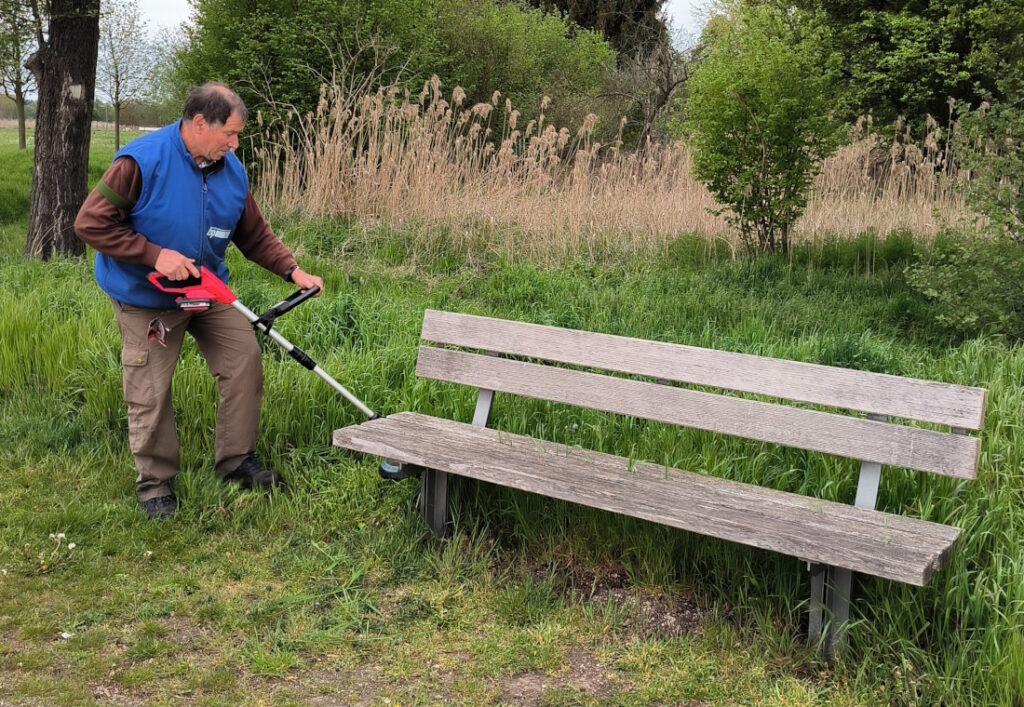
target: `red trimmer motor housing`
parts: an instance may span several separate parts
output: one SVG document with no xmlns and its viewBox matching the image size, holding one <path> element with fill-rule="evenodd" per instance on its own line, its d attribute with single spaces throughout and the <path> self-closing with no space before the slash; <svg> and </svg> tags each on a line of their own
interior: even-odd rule
<svg viewBox="0 0 1024 707">
<path fill-rule="evenodd" d="M 213 302 L 219 302 L 230 306 L 238 297 L 211 271 L 203 265 L 200 277 L 194 277 L 183 280 L 172 281 L 157 272 L 151 273 L 148 280 L 158 289 L 166 293 L 183 295 L 175 299 L 178 310 L 199 312 L 208 310 Z"/>
</svg>

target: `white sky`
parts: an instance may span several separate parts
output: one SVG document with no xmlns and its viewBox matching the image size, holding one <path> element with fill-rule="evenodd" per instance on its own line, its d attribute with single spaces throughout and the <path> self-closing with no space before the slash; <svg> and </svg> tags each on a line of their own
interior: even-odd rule
<svg viewBox="0 0 1024 707">
<path fill-rule="evenodd" d="M 150 30 L 155 32 L 161 28 L 174 28 L 189 18 L 190 10 L 187 0 L 139 0 L 140 13 L 144 19 L 148 21 Z"/>
<path fill-rule="evenodd" d="M 139 0 L 140 11 L 143 17 L 149 21 L 151 31 L 157 31 L 160 27 L 173 28 L 188 19 L 190 8 L 187 0 Z M 696 38 L 699 34 L 703 22 L 701 10 L 708 5 L 708 0 L 668 0 L 665 7 L 674 27 Z"/>
<path fill-rule="evenodd" d="M 668 0 L 664 7 L 674 28 L 692 37 L 694 41 L 698 38 L 706 18 L 706 9 L 709 5 L 709 0 Z"/>
</svg>

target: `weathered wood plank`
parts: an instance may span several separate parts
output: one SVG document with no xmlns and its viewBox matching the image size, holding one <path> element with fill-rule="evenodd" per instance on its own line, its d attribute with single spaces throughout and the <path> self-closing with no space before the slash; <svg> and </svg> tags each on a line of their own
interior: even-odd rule
<svg viewBox="0 0 1024 707">
<path fill-rule="evenodd" d="M 659 421 L 877 463 L 964 478 L 975 478 L 981 442 L 976 438 L 820 412 L 567 369 L 426 346 L 421 348 L 417 368 L 418 376 Z"/>
<path fill-rule="evenodd" d="M 749 485 L 565 446 L 413 413 L 403 413 L 335 431 L 334 442 L 338 446 L 628 515 L 698 533 L 923 587 L 947 561 L 960 532 L 957 528 Z"/>
<path fill-rule="evenodd" d="M 496 352 L 691 384 L 718 388 L 976 430 L 982 428 L 986 396 L 984 389 L 737 353 L 462 314 L 426 310 L 421 335 L 425 341 Z"/>
</svg>

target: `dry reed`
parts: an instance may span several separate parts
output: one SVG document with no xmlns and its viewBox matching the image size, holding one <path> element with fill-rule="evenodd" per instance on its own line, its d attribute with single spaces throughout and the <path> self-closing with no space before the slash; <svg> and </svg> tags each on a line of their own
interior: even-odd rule
<svg viewBox="0 0 1024 707">
<path fill-rule="evenodd" d="M 436 76 L 416 98 L 393 87 L 368 95 L 348 96 L 336 87 L 322 89 L 318 110 L 301 118 L 293 114 L 284 140 L 267 131 L 260 134 L 258 196 L 274 213 L 354 217 L 365 226 L 423 224 L 439 227 L 451 236 L 479 239 L 481 230 L 491 248 L 542 258 L 592 252 L 642 253 L 663 249 L 680 234 L 697 234 L 726 243 L 737 253 L 740 241 L 708 191 L 692 175 L 689 147 L 683 142 L 636 151 L 623 151 L 621 139 L 604 146 L 592 137 L 597 116 L 590 115 L 575 133 L 545 122 L 546 98 L 538 119 L 524 124 L 519 112 L 496 92 L 490 102 L 465 106 L 465 93 L 457 87 L 448 101 Z M 950 156 L 939 149 L 937 125 L 924 150 L 896 139 L 890 147 L 862 121 L 857 138 L 822 165 L 805 213 L 792 234 L 795 242 L 906 229 L 922 237 L 933 237 L 944 224 L 964 224 L 968 212 L 954 188 Z"/>
</svg>

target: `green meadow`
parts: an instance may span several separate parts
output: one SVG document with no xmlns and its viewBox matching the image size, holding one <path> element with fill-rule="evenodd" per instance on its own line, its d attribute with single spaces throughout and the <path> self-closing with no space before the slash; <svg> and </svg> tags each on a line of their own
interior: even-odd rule
<svg viewBox="0 0 1024 707">
<path fill-rule="evenodd" d="M 288 490 L 268 496 L 225 487 L 212 474 L 216 388 L 195 345 L 187 341 L 173 388 L 184 467 L 175 483 L 182 510 L 166 524 L 147 521 L 136 500 L 121 386 L 120 344 L 110 303 L 92 280 L 91 257 L 40 262 L 24 259 L 32 155 L 18 152 L 13 128 L 0 133 L 0 548 L 0 704 L 172 703 L 227 704 L 923 704 L 1024 704 L 1024 349 L 997 338 L 955 340 L 938 327 L 930 304 L 906 285 L 904 271 L 926 247 L 908 232 L 802 246 L 787 255 L 738 260 L 696 235 L 682 235 L 661 255 L 625 260 L 595 254 L 551 264 L 495 253 L 483 243 L 424 227 L 395 231 L 344 220 L 273 222 L 307 271 L 324 276 L 325 294 L 281 319 L 278 328 L 371 407 L 383 413 L 411 410 L 462 420 L 471 420 L 476 391 L 414 377 L 419 328 L 425 308 L 443 309 L 985 387 L 990 390 L 978 480 L 969 482 L 890 468 L 883 472 L 879 508 L 963 528 L 952 563 L 925 589 L 859 576 L 847 646 L 839 661 L 827 666 L 804 643 L 809 575 L 800 561 L 547 499 L 473 483 L 456 485 L 452 537 L 436 541 L 419 518 L 417 482 L 385 483 L 377 476 L 375 460 L 330 447 L 332 430 L 362 421 L 359 412 L 267 341 L 260 455 L 285 475 Z M 852 461 L 546 403 L 498 396 L 492 420 L 501 429 L 845 502 L 854 497 L 858 465 Z M 290 294 L 289 286 L 232 252 L 232 286 L 249 308 L 259 312 Z M 91 179 L 98 179 L 114 154 L 110 132 L 93 139 Z"/>
</svg>

